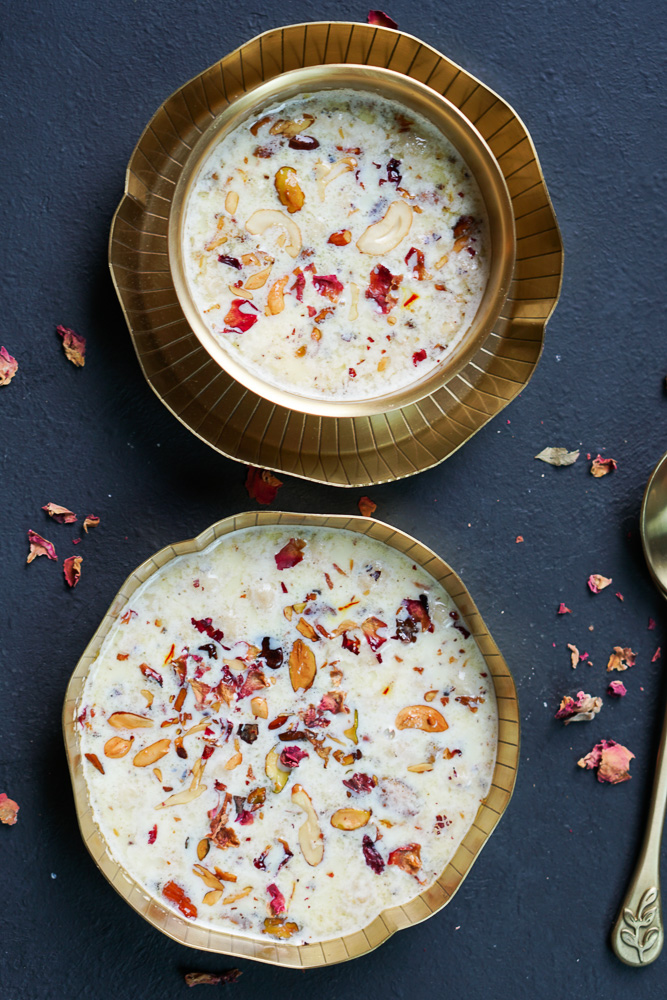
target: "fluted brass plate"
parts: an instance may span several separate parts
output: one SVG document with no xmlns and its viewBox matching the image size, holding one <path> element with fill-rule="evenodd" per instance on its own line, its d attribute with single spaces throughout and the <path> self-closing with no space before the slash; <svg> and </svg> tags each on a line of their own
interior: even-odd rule
<svg viewBox="0 0 667 1000">
<path fill-rule="evenodd" d="M 147 921 L 174 940 L 194 948 L 294 968 L 310 968 L 342 962 L 373 950 L 398 930 L 419 923 L 445 906 L 456 892 L 504 812 L 513 792 L 519 757 L 519 712 L 515 685 L 508 668 L 462 581 L 440 557 L 409 535 L 371 518 L 272 512 L 243 513 L 216 523 L 193 539 L 164 548 L 136 569 L 126 580 L 77 665 L 67 689 L 63 711 L 63 728 L 78 820 L 82 837 L 97 866 L 120 895 Z M 355 531 L 380 541 L 408 555 L 441 584 L 454 601 L 482 652 L 495 688 L 499 714 L 498 751 L 491 787 L 463 841 L 437 881 L 404 905 L 385 910 L 360 932 L 304 946 L 259 941 L 251 937 L 198 926 L 148 894 L 113 860 L 92 815 L 82 765 L 76 710 L 89 672 L 114 621 L 135 590 L 166 563 L 180 555 L 200 551 L 225 534 L 248 527 L 274 524 L 315 526 Z"/>
<path fill-rule="evenodd" d="M 558 299 L 562 273 L 562 244 L 550 199 L 530 136 L 515 112 L 497 95 L 431 47 L 409 35 L 376 26 L 343 22 L 318 22 L 275 29 L 253 39 L 180 88 L 160 108 L 143 133 L 129 163 L 124 196 L 115 215 L 110 238 L 110 268 L 144 374 L 159 398 L 182 423 L 219 452 L 238 461 L 332 485 L 367 486 L 405 477 L 434 466 L 455 451 L 517 395 L 529 380 L 541 355 L 545 325 Z M 485 139 L 501 169 L 510 194 L 516 234 L 516 259 L 509 293 L 494 329 L 470 361 L 451 381 L 425 398 L 385 413 L 348 417 L 319 416 L 290 410 L 260 397 L 230 377 L 209 355 L 190 328 L 181 309 L 170 274 L 167 246 L 169 213 L 175 189 L 191 150 L 213 120 L 232 102 L 252 88 L 285 72 L 303 67 L 342 63 L 381 66 L 414 78 L 445 97 L 463 113 Z"/>
</svg>

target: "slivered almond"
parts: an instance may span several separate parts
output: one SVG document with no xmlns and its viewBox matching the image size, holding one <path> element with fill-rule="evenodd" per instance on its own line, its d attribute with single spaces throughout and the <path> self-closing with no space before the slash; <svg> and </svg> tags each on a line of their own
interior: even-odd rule
<svg viewBox="0 0 667 1000">
<path fill-rule="evenodd" d="M 168 753 L 171 741 L 170 739 L 161 739 L 139 751 L 135 756 L 133 760 L 134 767 L 144 767 L 155 763 Z"/>
<path fill-rule="evenodd" d="M 147 708 L 151 708 L 154 698 L 154 693 L 144 689 L 143 688 L 140 692 L 146 700 L 147 704 Z"/>
<path fill-rule="evenodd" d="M 223 890 L 211 890 L 204 895 L 203 899 L 203 903 L 209 906 L 215 905 L 223 896 Z"/>
<path fill-rule="evenodd" d="M 197 855 L 199 860 L 202 861 L 204 860 L 209 852 L 210 848 L 210 841 L 208 838 L 204 838 L 200 840 L 197 846 Z"/>
<path fill-rule="evenodd" d="M 241 753 L 237 751 L 224 765 L 225 770 L 233 770 L 242 763 L 243 758 Z"/>
<path fill-rule="evenodd" d="M 324 851 L 323 837 L 316 812 L 313 807 L 311 798 L 301 785 L 295 784 L 292 790 L 292 801 L 306 812 L 306 821 L 299 830 L 299 843 L 304 857 L 308 864 L 314 867 L 322 862 Z"/>
<path fill-rule="evenodd" d="M 293 616 L 294 610 L 293 606 L 286 606 L 283 610 L 284 617 L 289 621 L 291 621 Z"/>
<path fill-rule="evenodd" d="M 450 255 L 446 254 L 440 258 L 434 266 L 435 270 L 439 270 L 447 264 Z"/>
<path fill-rule="evenodd" d="M 227 193 L 225 200 L 225 207 L 226 211 L 230 214 L 234 214 L 238 205 L 239 199 L 239 195 L 235 191 L 231 190 Z"/>
<path fill-rule="evenodd" d="M 116 712 L 109 716 L 107 720 L 108 724 L 115 728 L 120 729 L 149 728 L 153 726 L 153 721 L 144 716 L 129 712 Z"/>
<path fill-rule="evenodd" d="M 255 290 L 264 286 L 268 279 L 273 265 L 270 265 L 250 276 L 246 281 L 244 287 L 247 289 Z"/>
<path fill-rule="evenodd" d="M 192 870 L 195 875 L 201 879 L 208 888 L 216 890 L 224 891 L 226 886 L 212 873 L 202 865 L 194 865 Z"/>
<path fill-rule="evenodd" d="M 120 737 L 112 737 L 104 744 L 104 755 L 110 758 L 120 758 L 126 755 L 131 748 L 134 738 L 133 736 L 128 739 L 124 739 Z"/>
<path fill-rule="evenodd" d="M 313 626 L 302 617 L 301 617 L 295 628 L 306 638 L 312 641 L 319 641 L 319 634 Z"/>
<path fill-rule="evenodd" d="M 433 763 L 421 763 L 416 765 L 411 765 L 407 767 L 407 771 L 418 773 L 428 772 L 433 770 Z"/>
<path fill-rule="evenodd" d="M 252 886 L 248 886 L 239 892 L 231 895 L 223 899 L 223 904 L 230 904 L 235 902 L 245 897 L 252 891 L 253 887 Z"/>
<path fill-rule="evenodd" d="M 234 285 L 228 285 L 229 290 L 233 296 L 244 299 L 248 301 L 253 301 L 253 296 L 251 292 L 246 290 L 244 287 L 238 287 Z"/>
</svg>

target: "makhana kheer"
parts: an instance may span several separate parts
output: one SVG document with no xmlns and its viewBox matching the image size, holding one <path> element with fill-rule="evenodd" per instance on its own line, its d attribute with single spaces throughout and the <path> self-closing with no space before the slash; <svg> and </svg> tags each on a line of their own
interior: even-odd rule
<svg viewBox="0 0 667 1000">
<path fill-rule="evenodd" d="M 196 305 L 215 338 L 248 370 L 266 382 L 307 397 L 346 400 L 370 398 L 403 388 L 441 364 L 470 328 L 488 280 L 490 250 L 486 214 L 478 186 L 454 146 L 426 119 L 394 102 L 368 93 L 340 90 L 303 95 L 268 108 L 260 118 L 237 125 L 216 144 L 201 167 L 185 206 L 183 250 L 187 280 Z"/>
<path fill-rule="evenodd" d="M 138 589 L 113 625 L 91 669 L 77 710 L 84 769 L 93 815 L 114 859 L 151 895 L 189 919 L 211 927 L 264 940 L 287 939 L 298 944 L 337 937 L 364 928 L 385 908 L 407 903 L 441 874 L 472 823 L 492 780 L 497 740 L 497 709 L 493 683 L 477 645 L 442 586 L 409 559 L 381 542 L 343 529 L 266 527 L 234 531 L 198 553 L 175 558 Z"/>
</svg>

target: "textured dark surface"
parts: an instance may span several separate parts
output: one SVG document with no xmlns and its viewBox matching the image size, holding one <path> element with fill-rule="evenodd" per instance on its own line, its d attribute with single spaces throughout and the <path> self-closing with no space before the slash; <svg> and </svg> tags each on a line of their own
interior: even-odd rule
<svg viewBox="0 0 667 1000">
<path fill-rule="evenodd" d="M 657 4 L 506 1 L 503 5 L 394 1 L 390 11 L 403 27 L 439 48 L 508 99 L 532 132 L 562 229 L 567 257 L 564 288 L 536 375 L 521 397 L 443 466 L 412 479 L 370 491 L 381 517 L 431 544 L 462 575 L 516 677 L 522 709 L 522 760 L 516 793 L 506 815 L 453 902 L 441 913 L 353 963 L 302 974 L 245 962 L 234 997 L 402 997 L 663 998 L 667 991 L 667 953 L 647 970 L 626 969 L 613 956 L 606 941 L 640 842 L 666 688 L 662 661 L 650 658 L 665 636 L 663 607 L 644 566 L 636 524 L 644 482 L 667 445 L 664 424 L 667 351 L 661 326 L 665 251 L 664 12 Z M 192 952 L 152 930 L 104 883 L 78 835 L 60 730 L 61 705 L 69 674 L 120 584 L 132 568 L 168 542 L 191 536 L 216 519 L 253 506 L 243 489 L 244 469 L 209 450 L 173 419 L 145 385 L 105 265 L 107 236 L 131 150 L 149 116 L 173 89 L 249 37 L 276 24 L 326 17 L 366 20 L 366 7 L 351 2 L 236 4 L 206 0 L 101 4 L 53 1 L 4 7 L 0 72 L 3 130 L 0 148 L 3 313 L 0 340 L 20 362 L 12 385 L 0 389 L 3 530 L 0 647 L 0 787 L 22 805 L 17 826 L 1 828 L 0 996 L 5 1000 L 75 997 L 116 1000 L 184 995 L 183 971 L 227 969 L 228 959 Z M 638 665 L 623 676 L 630 693 L 591 723 L 564 728 L 552 718 L 561 694 L 582 689 L 605 695 L 607 655 L 614 644 L 633 646 Z M 635 753 L 631 782 L 610 788 L 576 767 L 576 760 L 603 736 L 624 743 Z M 359 494 L 287 480 L 278 498 L 282 509 L 353 512 Z M 102 516 L 102 524 L 73 548 L 79 530 L 50 523 L 39 507 L 50 501 Z M 69 324 L 89 339 L 85 369 L 67 363 L 54 332 L 55 323 Z M 582 446 L 582 458 L 570 469 L 554 469 L 532 459 L 546 445 Z M 55 541 L 61 561 L 25 563 L 28 527 Z M 599 481 L 590 476 L 584 455 L 606 449 L 620 470 Z M 62 582 L 62 558 L 83 555 L 83 578 L 73 593 Z M 570 669 L 567 641 L 589 651 L 595 666 Z M 594 598 L 584 584 L 591 571 L 613 577 L 613 586 Z M 574 613 L 555 615 L 562 599 Z"/>
</svg>

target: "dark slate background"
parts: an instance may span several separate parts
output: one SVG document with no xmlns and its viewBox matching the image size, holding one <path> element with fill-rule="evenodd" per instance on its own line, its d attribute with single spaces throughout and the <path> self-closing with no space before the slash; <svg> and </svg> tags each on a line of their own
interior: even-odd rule
<svg viewBox="0 0 667 1000">
<path fill-rule="evenodd" d="M 651 664 L 654 647 L 666 641 L 662 603 L 645 570 L 637 528 L 643 485 L 667 445 L 663 379 L 667 369 L 662 307 L 665 267 L 665 7 L 645 2 L 487 1 L 390 0 L 392 16 L 497 90 L 517 109 L 533 135 L 562 229 L 566 252 L 565 282 L 537 373 L 520 398 L 443 465 L 421 476 L 370 490 L 380 517 L 416 535 L 443 555 L 465 579 L 517 680 L 523 728 L 519 784 L 508 812 L 452 904 L 424 924 L 400 933 L 371 955 L 337 967 L 302 973 L 244 962 L 241 982 L 225 989 L 241 1000 L 266 994 L 291 1000 L 441 996 L 476 998 L 664 998 L 667 990 L 667 954 L 642 972 L 619 964 L 607 938 L 640 844 L 666 689 L 663 659 Z M 192 536 L 217 519 L 253 506 L 244 489 L 244 469 L 212 452 L 172 418 L 143 381 L 109 278 L 106 259 L 108 231 L 130 153 L 147 120 L 171 91 L 254 34 L 282 23 L 329 17 L 366 20 L 367 7 L 352 1 L 233 3 L 220 0 L 20 1 L 4 7 L 0 28 L 2 300 L 0 340 L 20 362 L 19 374 L 0 394 L 2 475 L 2 617 L 0 625 L 0 786 L 22 806 L 16 827 L 0 827 L 0 995 L 3 1000 L 91 997 L 96 1000 L 184 996 L 183 971 L 229 968 L 228 959 L 190 951 L 154 931 L 107 886 L 79 839 L 61 736 L 60 713 L 68 676 L 119 586 L 135 565 L 169 542 Z M 552 718 L 560 697 L 579 688 L 604 695 L 606 658 L 613 644 L 630 645 L 639 653 L 623 702 L 606 701 L 599 719 L 565 729 Z M 630 782 L 614 787 L 601 785 L 575 761 L 603 736 L 625 743 L 636 754 Z M 284 510 L 353 512 L 361 494 L 287 479 L 278 499 Z M 102 517 L 102 524 L 74 549 L 75 530 L 48 522 L 40 506 L 50 501 Z M 67 363 L 53 329 L 61 322 L 89 338 L 85 370 Z M 28 527 L 54 540 L 62 561 L 25 564 Z M 572 468 L 554 469 L 532 459 L 547 444 L 583 449 Z M 585 455 L 599 451 L 618 460 L 619 471 L 599 481 L 590 476 Z M 66 589 L 60 566 L 68 554 L 83 555 L 83 576 L 75 592 Z M 591 571 L 614 577 L 612 587 L 594 598 L 585 588 Z M 566 642 L 589 651 L 595 667 L 570 668 Z M 555 615 L 562 599 L 573 614 Z"/>
</svg>

